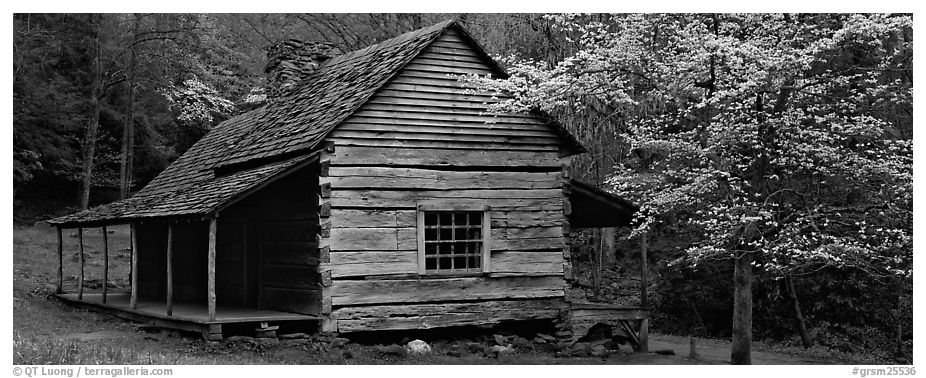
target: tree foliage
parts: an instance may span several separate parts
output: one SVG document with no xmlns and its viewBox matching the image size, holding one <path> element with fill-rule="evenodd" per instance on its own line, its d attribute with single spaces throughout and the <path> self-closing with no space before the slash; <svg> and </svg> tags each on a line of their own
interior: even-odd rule
<svg viewBox="0 0 926 378">
<path fill-rule="evenodd" d="M 755 266 L 765 278 L 806 277 L 857 271 L 868 280 L 895 288 L 910 288 L 912 272 L 912 18 L 905 15 L 788 15 L 784 14 L 660 15 L 614 15 L 605 19 L 580 15 L 555 15 L 548 18 L 579 49 L 554 64 L 515 57 L 507 59 L 512 78 L 500 81 L 477 77 L 466 79 L 475 86 L 511 92 L 515 97 L 496 106 L 498 112 L 540 108 L 554 113 L 579 109 L 595 113 L 607 108 L 627 149 L 606 181 L 613 191 L 642 205 L 636 234 L 668 227 L 683 227 L 699 234 L 672 263 L 692 267 L 707 262 L 755 255 Z"/>
</svg>

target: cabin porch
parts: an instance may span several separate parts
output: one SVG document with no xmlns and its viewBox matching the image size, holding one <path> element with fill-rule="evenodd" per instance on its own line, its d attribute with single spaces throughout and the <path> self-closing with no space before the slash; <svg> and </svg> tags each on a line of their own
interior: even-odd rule
<svg viewBox="0 0 926 378">
<path fill-rule="evenodd" d="M 628 303 L 620 304 L 589 301 L 579 290 L 567 290 L 567 302 L 569 302 L 569 315 L 566 321 L 573 335 L 574 341 L 585 335 L 598 323 L 610 326 L 613 330 L 625 333 L 636 351 L 648 352 L 649 314 L 647 295 L 647 237 L 644 233 L 639 241 L 640 260 L 639 283 L 639 296 Z M 570 227 L 576 229 L 600 229 L 603 237 L 610 238 L 610 243 L 613 247 L 617 227 L 626 227 L 634 225 L 633 215 L 638 209 L 635 205 L 619 197 L 593 186 L 574 180 L 569 180 L 566 189 L 569 207 L 567 214 Z M 599 249 L 599 274 L 602 261 L 602 251 Z"/>
<path fill-rule="evenodd" d="M 208 340 L 221 339 L 228 327 L 258 331 L 262 329 L 273 329 L 283 323 L 318 321 L 318 316 L 294 313 L 282 311 L 234 306 L 217 306 L 214 311 L 214 319 L 210 319 L 209 307 L 204 303 L 186 302 L 172 303 L 172 312 L 169 316 L 167 302 L 148 299 L 139 299 L 134 309 L 131 304 L 131 295 L 127 293 L 108 294 L 104 303 L 102 293 L 84 293 L 81 299 L 77 293 L 56 295 L 60 300 L 72 306 L 104 313 L 133 321 L 151 324 L 158 327 L 203 333 L 204 338 Z"/>
<path fill-rule="evenodd" d="M 313 159 L 238 195 L 211 213 L 202 215 L 166 215 L 141 219 L 112 217 L 58 224 L 58 297 L 65 303 L 161 327 L 200 332 L 207 340 L 221 339 L 224 325 L 236 333 L 271 336 L 279 323 L 286 322 L 302 331 L 316 331 L 322 310 L 319 264 L 317 186 L 318 165 Z M 110 249 L 107 226 L 129 224 L 129 247 L 125 248 L 131 255 L 128 292 L 110 292 L 110 284 L 99 285 L 100 291 L 87 292 L 85 270 L 89 250 L 102 252 L 96 267 L 101 268 L 100 282 L 109 283 L 113 276 L 110 271 Z M 65 262 L 62 231 L 76 228 L 78 273 L 76 291 L 65 293 L 63 271 Z M 97 226 L 102 232 L 101 245 L 85 245 L 84 234 Z"/>
</svg>

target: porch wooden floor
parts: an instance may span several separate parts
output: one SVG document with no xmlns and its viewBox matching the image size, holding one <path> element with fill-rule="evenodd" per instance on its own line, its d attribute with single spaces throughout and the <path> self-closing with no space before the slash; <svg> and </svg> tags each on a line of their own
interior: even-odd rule
<svg viewBox="0 0 926 378">
<path fill-rule="evenodd" d="M 173 303 L 173 316 L 166 316 L 166 304 L 164 300 L 158 301 L 138 298 L 137 309 L 130 309 L 130 295 L 125 293 L 116 293 L 107 295 L 107 303 L 102 303 L 102 294 L 96 293 L 85 293 L 82 300 L 78 300 L 78 294 L 69 293 L 57 295 L 63 301 L 76 306 L 111 314 L 138 321 L 144 321 L 154 319 L 175 323 L 188 323 L 192 325 L 203 325 L 241 323 L 317 320 L 317 316 L 262 309 L 238 307 L 220 306 L 216 307 L 216 320 L 210 321 L 208 317 L 208 310 L 206 304 L 190 303 Z M 198 330 L 202 327 L 196 327 L 192 330 Z M 185 327 L 170 327 L 183 329 Z"/>
</svg>

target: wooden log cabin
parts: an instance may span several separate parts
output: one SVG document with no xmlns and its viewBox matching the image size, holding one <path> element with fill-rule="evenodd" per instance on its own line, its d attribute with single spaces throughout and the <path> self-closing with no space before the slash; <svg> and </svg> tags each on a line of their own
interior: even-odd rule
<svg viewBox="0 0 926 378">
<path fill-rule="evenodd" d="M 556 121 L 541 113 L 489 115 L 486 107 L 505 95 L 467 91 L 454 75 L 475 74 L 505 77 L 505 73 L 456 22 L 447 21 L 353 52 L 341 53 L 329 45 L 287 41 L 270 50 L 269 75 L 276 88 L 265 106 L 222 122 L 133 197 L 49 221 L 60 229 L 97 227 L 125 223 L 132 224 L 131 292 L 92 294 L 82 292 L 59 295 L 70 302 L 169 327 L 199 330 L 209 339 L 221 338 L 223 324 L 246 323 L 268 331 L 278 322 L 316 320 L 324 332 L 414 329 L 557 318 L 568 308 L 565 296 L 571 267 L 566 237 L 572 223 L 581 227 L 627 225 L 635 208 L 619 198 L 570 181 L 567 168 L 571 156 L 584 152 L 582 146 Z M 641 308 L 626 311 L 640 321 Z"/>
</svg>

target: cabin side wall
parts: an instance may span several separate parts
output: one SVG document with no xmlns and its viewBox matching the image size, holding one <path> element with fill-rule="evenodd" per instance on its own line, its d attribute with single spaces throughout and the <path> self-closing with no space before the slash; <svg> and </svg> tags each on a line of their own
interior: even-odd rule
<svg viewBox="0 0 926 378">
<path fill-rule="evenodd" d="M 359 110 L 331 133 L 321 159 L 320 198 L 323 302 L 331 305 L 334 321 L 327 330 L 351 331 L 439 327 L 556 317 L 564 304 L 564 195 L 558 136 L 539 119 L 528 115 L 485 116 L 486 102 L 498 101 L 488 94 L 468 94 L 451 74 L 492 73 L 488 65 L 451 29 L 416 58 Z M 421 203 L 488 207 L 491 229 L 489 271 L 477 276 L 446 278 L 419 274 L 417 208 Z"/>
</svg>

